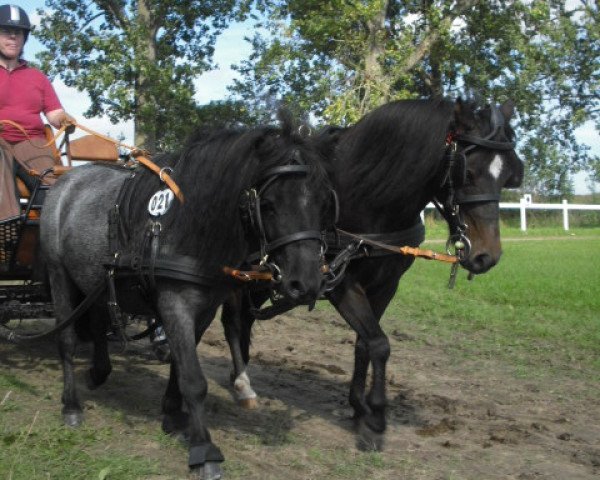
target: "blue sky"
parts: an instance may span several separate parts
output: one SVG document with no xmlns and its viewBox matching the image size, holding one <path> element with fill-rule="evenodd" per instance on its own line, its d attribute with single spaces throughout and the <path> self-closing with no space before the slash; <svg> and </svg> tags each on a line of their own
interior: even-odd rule
<svg viewBox="0 0 600 480">
<path fill-rule="evenodd" d="M 199 77 L 196 82 L 196 99 L 201 104 L 214 100 L 223 99 L 227 94 L 227 86 L 231 84 L 237 74 L 229 67 L 247 57 L 251 51 L 249 44 L 244 41 L 244 36 L 252 36 L 249 24 L 234 24 L 219 37 L 216 45 L 214 58 L 217 65 L 216 69 L 206 73 Z M 124 134 L 126 143 L 133 143 L 133 122 L 129 121 L 114 125 L 104 118 L 100 117 L 89 119 L 83 118 L 83 112 L 89 107 L 89 99 L 87 94 L 65 86 L 59 79 L 55 79 L 53 83 L 58 95 L 66 110 L 86 126 L 113 137 Z M 578 140 L 590 146 L 592 154 L 600 155 L 600 134 L 594 129 L 593 122 L 589 122 L 576 132 Z M 35 12 L 38 8 L 44 8 L 44 0 L 26 0 L 15 2 L 26 10 L 35 25 L 40 19 Z M 36 39 L 30 37 L 25 50 L 25 58 L 33 58 L 43 47 Z M 586 174 L 579 174 L 574 177 L 576 193 L 588 193 L 589 189 L 586 183 Z"/>
</svg>

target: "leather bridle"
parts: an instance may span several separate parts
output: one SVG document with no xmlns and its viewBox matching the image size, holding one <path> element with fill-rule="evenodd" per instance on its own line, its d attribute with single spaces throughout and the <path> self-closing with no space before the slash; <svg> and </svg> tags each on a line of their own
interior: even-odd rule
<svg viewBox="0 0 600 480">
<path fill-rule="evenodd" d="M 248 263 L 260 262 L 260 266 L 268 267 L 272 274 L 272 283 L 278 284 L 282 281 L 281 268 L 274 262 L 269 260 L 273 252 L 287 245 L 301 241 L 312 240 L 318 241 L 321 246 L 321 256 L 324 257 L 326 247 L 324 231 L 312 230 L 300 231 L 274 239 L 268 239 L 264 224 L 261 206 L 261 199 L 267 189 L 283 176 L 296 175 L 307 176 L 314 170 L 313 166 L 293 163 L 268 169 L 261 177 L 257 187 L 248 189 L 243 193 L 242 206 L 245 216 L 249 221 L 252 230 L 258 238 L 260 246 L 260 251 L 252 254 L 247 259 Z M 293 157 L 296 162 L 299 156 L 296 150 Z"/>
<path fill-rule="evenodd" d="M 480 137 L 461 133 L 451 133 L 447 139 L 446 170 L 440 189 L 446 195 L 442 203 L 438 198 L 434 198 L 433 203 L 450 226 L 450 234 L 446 246 L 449 254 L 454 247 L 456 254 L 461 260 L 469 256 L 471 243 L 466 233 L 467 227 L 462 218 L 460 207 L 466 204 L 487 203 L 500 201 L 499 193 L 467 194 L 463 193 L 460 189 L 466 181 L 467 161 L 467 155 L 477 148 L 496 151 L 513 151 L 517 145 L 513 142 L 492 140 L 505 128 L 505 117 L 497 106 L 491 104 L 490 109 L 491 132 L 484 137 Z M 462 150 L 459 145 L 466 145 Z"/>
</svg>

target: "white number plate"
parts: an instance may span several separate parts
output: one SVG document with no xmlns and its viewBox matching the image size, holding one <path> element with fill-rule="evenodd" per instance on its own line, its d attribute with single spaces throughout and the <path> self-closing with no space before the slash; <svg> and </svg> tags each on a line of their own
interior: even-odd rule
<svg viewBox="0 0 600 480">
<path fill-rule="evenodd" d="M 173 192 L 169 188 L 161 191 L 156 192 L 150 199 L 148 205 L 148 210 L 151 216 L 160 216 L 165 214 L 169 209 L 174 198 Z"/>
</svg>

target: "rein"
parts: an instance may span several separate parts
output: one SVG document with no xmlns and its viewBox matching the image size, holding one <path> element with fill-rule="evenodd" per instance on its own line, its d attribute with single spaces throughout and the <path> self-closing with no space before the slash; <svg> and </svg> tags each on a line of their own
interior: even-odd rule
<svg viewBox="0 0 600 480">
<path fill-rule="evenodd" d="M 184 196 L 177 184 L 176 184 L 167 171 L 168 169 L 172 174 L 172 169 L 168 168 L 161 168 L 151 161 L 148 157 L 150 157 L 149 153 L 140 149 L 137 147 L 128 145 L 97 132 L 74 121 L 68 121 L 63 124 L 54 136 L 45 145 L 39 146 L 35 146 L 36 148 L 43 149 L 56 144 L 57 139 L 62 135 L 68 135 L 72 133 L 78 128 L 89 134 L 114 144 L 115 145 L 129 150 L 131 157 L 154 173 L 159 176 L 160 180 L 165 183 L 182 204 L 184 201 Z M 0 120 L 0 124 L 7 124 L 12 126 L 21 132 L 31 144 L 31 137 L 21 125 L 11 120 Z M 31 174 L 38 176 L 37 172 L 31 171 Z"/>
<path fill-rule="evenodd" d="M 442 254 L 428 249 L 423 249 L 407 246 L 400 247 L 382 242 L 370 239 L 366 237 L 339 229 L 336 230 L 342 234 L 358 240 L 360 243 L 373 246 L 390 252 L 408 256 L 412 256 L 429 260 L 432 260 L 449 263 L 456 263 L 461 260 L 455 255 Z"/>
</svg>

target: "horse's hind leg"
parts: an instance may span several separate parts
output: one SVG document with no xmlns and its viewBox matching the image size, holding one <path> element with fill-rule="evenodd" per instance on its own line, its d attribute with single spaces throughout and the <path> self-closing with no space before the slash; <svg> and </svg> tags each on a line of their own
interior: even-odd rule
<svg viewBox="0 0 600 480">
<path fill-rule="evenodd" d="M 83 410 L 77 394 L 75 382 L 73 361 L 75 353 L 77 337 L 74 325 L 72 324 L 59 333 L 58 344 L 59 353 L 63 369 L 63 375 L 62 414 L 65 425 L 74 427 L 80 425 L 83 421 Z M 58 323 L 66 319 L 77 305 L 82 296 L 63 268 L 50 269 L 49 276 L 53 297 L 56 322 Z"/>
<path fill-rule="evenodd" d="M 244 291 L 239 289 L 234 292 L 232 292 L 223 305 L 221 320 L 224 330 L 225 336 L 229 345 L 233 363 L 234 370 L 231 376 L 234 389 L 234 393 L 237 403 L 243 408 L 250 409 L 254 409 L 258 407 L 257 396 L 251 386 L 249 377 L 246 372 L 247 363 L 249 357 L 250 331 L 254 320 L 249 310 L 247 301 L 244 301 Z"/>
</svg>

